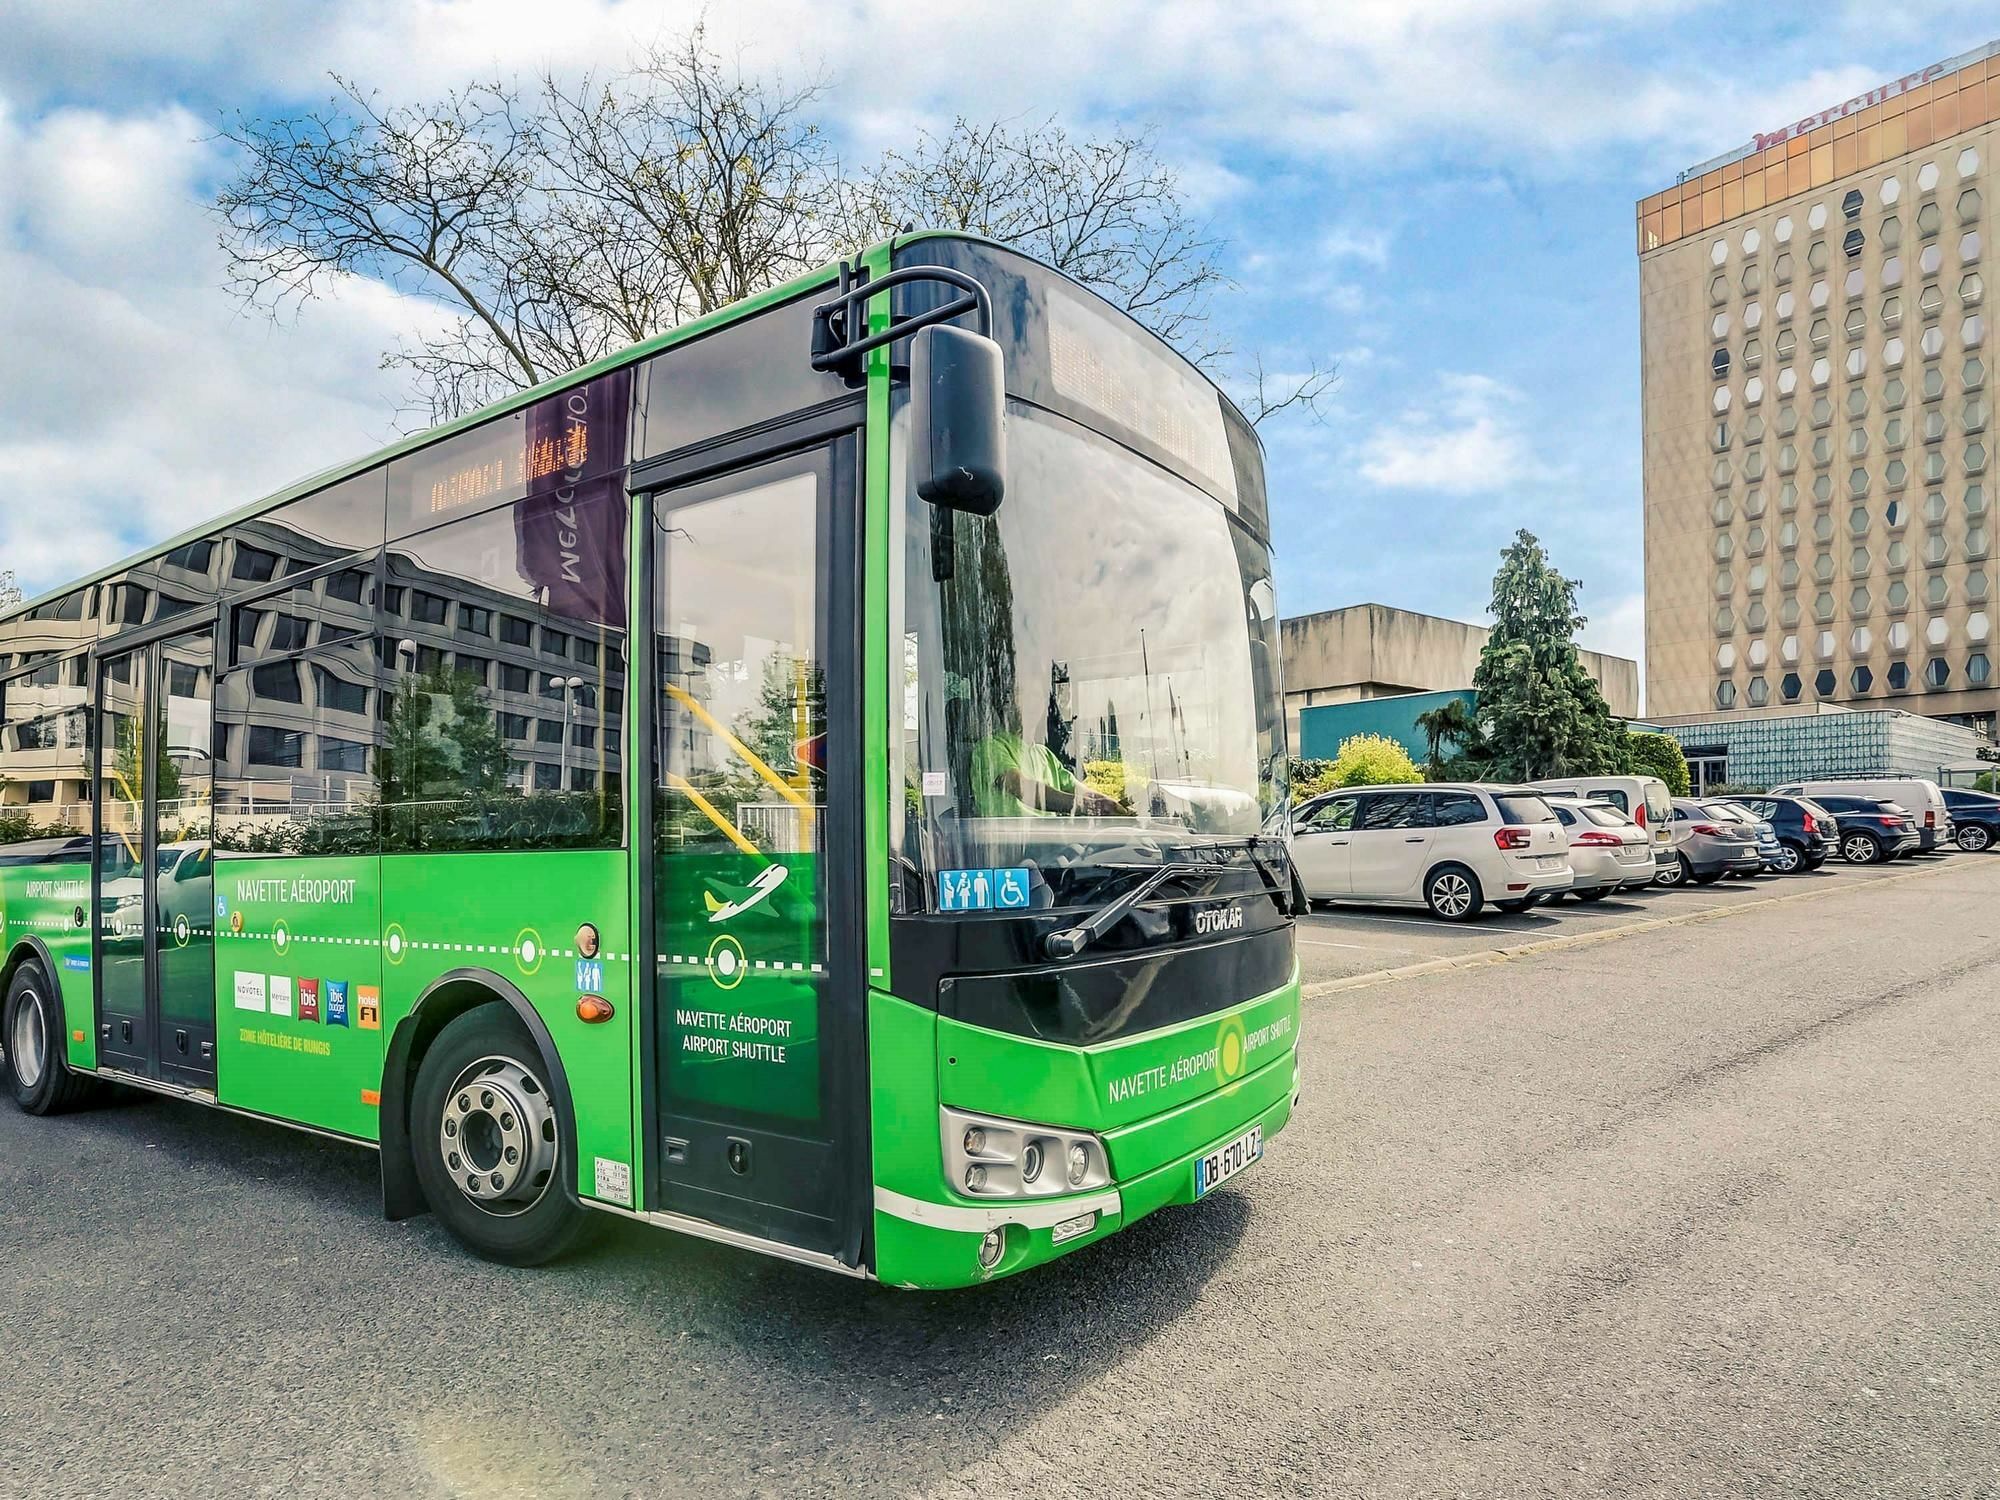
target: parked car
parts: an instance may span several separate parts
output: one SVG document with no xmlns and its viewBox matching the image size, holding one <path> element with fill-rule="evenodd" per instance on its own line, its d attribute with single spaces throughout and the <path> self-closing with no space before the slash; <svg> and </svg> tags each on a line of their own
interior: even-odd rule
<svg viewBox="0 0 2000 1500">
<path fill-rule="evenodd" d="M 1706 798 L 1697 800 L 1718 820 L 1739 822 L 1749 827 L 1757 838 L 1759 851 L 1763 863 L 1760 871 L 1750 872 L 1741 878 L 1748 878 L 1765 870 L 1776 870 L 1783 850 L 1772 824 L 1732 798 Z"/>
<path fill-rule="evenodd" d="M 1731 799 L 1772 825 L 1779 843 L 1779 852 L 1770 862 L 1779 873 L 1794 873 L 1819 869 L 1837 849 L 1837 827 L 1833 815 L 1810 799 L 1799 797 L 1760 795 Z"/>
<path fill-rule="evenodd" d="M 1827 795 L 1893 801 L 1909 812 L 1919 832 L 1921 849 L 1928 853 L 1949 845 L 1953 838 L 1952 819 L 1940 786 L 1933 780 L 1918 778 L 1884 779 L 1826 780 L 1784 784 L 1770 789 L 1777 794 L 1803 795 L 1825 804 Z"/>
<path fill-rule="evenodd" d="M 1948 787 L 1940 789 L 1952 821 L 1955 839 L 1961 849 L 1972 852 L 1990 850 L 2000 841 L 2000 795 L 1961 788 Z"/>
<path fill-rule="evenodd" d="M 1672 843 L 1672 799 L 1670 789 L 1664 780 L 1650 775 L 1597 776 L 1547 779 L 1529 784 L 1544 794 L 1611 803 L 1652 837 L 1656 863 L 1664 864 Z"/>
<path fill-rule="evenodd" d="M 1656 872 L 1652 841 L 1647 831 L 1610 803 L 1573 798 L 1551 796 L 1544 798 L 1564 827 L 1569 839 L 1569 862 L 1574 878 L 1569 893 L 1584 901 L 1600 901 L 1618 890 L 1650 885 Z"/>
<path fill-rule="evenodd" d="M 1346 789 L 1324 794 L 1303 804 L 1294 815 L 1292 846 L 1294 862 L 1308 900 L 1424 905 L 1437 917 L 1451 921 L 1473 920 L 1489 901 L 1503 911 L 1522 911 L 1537 900 L 1569 889 L 1574 880 L 1563 826 L 1542 796 L 1526 788 L 1443 783 Z"/>
<path fill-rule="evenodd" d="M 1662 867 L 1657 878 L 1661 884 L 1672 886 L 1686 883 L 1711 884 L 1731 873 L 1757 873 L 1765 863 L 1752 825 L 1738 820 L 1719 820 L 1700 804 L 1690 799 L 1674 799 L 1671 805 L 1672 862 Z"/>
<path fill-rule="evenodd" d="M 1921 834 L 1907 810 L 1897 803 L 1878 798 L 1821 793 L 1811 799 L 1836 819 L 1841 856 L 1853 864 L 1871 864 L 1916 852 L 1921 846 Z"/>
</svg>

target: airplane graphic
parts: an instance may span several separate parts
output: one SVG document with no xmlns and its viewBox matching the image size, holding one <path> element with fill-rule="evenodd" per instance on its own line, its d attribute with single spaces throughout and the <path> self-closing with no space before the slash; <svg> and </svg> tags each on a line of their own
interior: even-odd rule
<svg viewBox="0 0 2000 1500">
<path fill-rule="evenodd" d="M 705 905 L 710 914 L 708 919 L 710 923 L 720 923 L 756 906 L 769 897 L 788 878 L 788 867 L 773 863 L 767 866 L 757 874 L 739 899 L 725 903 L 705 889 L 703 893 Z"/>
</svg>

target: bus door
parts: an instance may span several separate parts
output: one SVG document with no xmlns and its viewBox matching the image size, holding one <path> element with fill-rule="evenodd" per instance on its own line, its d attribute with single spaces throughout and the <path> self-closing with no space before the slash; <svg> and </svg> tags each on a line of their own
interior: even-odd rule
<svg viewBox="0 0 2000 1500">
<path fill-rule="evenodd" d="M 857 444 L 851 432 L 727 472 L 656 491 L 651 498 L 650 858 L 646 893 L 652 984 L 646 1107 L 653 1206 L 856 1263 L 868 1208 L 865 1105 L 861 959 Z"/>
<path fill-rule="evenodd" d="M 213 635 L 207 628 L 99 659 L 97 773 L 101 809 L 94 870 L 97 941 L 99 1056 L 103 1065 L 191 1087 L 213 1088 L 216 1015 L 213 960 L 212 755 Z"/>
</svg>

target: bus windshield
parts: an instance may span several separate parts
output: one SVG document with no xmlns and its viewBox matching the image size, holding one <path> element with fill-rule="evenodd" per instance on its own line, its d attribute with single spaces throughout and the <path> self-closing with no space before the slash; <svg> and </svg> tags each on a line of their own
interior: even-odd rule
<svg viewBox="0 0 2000 1500">
<path fill-rule="evenodd" d="M 904 854 L 929 876 L 988 871 L 987 884 L 1023 894 L 1014 904 L 1045 906 L 1092 899 L 1105 874 L 1185 856 L 1192 845 L 1246 844 L 1283 797 L 1283 730 L 1277 678 L 1277 623 L 1268 549 L 1203 491 L 1080 425 L 1021 403 L 1010 403 L 1008 496 L 992 519 L 937 510 L 912 497 L 906 514 L 904 672 Z"/>
</svg>

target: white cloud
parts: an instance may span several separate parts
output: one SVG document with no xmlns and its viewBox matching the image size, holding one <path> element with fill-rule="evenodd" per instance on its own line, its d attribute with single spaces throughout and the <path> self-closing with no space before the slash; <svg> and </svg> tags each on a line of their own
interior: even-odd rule
<svg viewBox="0 0 2000 1500">
<path fill-rule="evenodd" d="M 1580 642 L 1585 648 L 1644 662 L 1644 593 L 1629 593 L 1594 606 L 1586 598 L 1582 609 L 1588 621 L 1581 633 Z"/>
<path fill-rule="evenodd" d="M 1516 419 L 1522 394 L 1497 381 L 1479 374 L 1445 374 L 1440 380 L 1441 398 L 1432 406 L 1411 410 L 1360 444 L 1359 471 L 1365 479 L 1384 488 L 1467 494 L 1496 492 L 1545 475 Z"/>
<path fill-rule="evenodd" d="M 170 109 L 124 117 L 68 108 L 27 124 L 1 110 L 0 233 L 0 346 L 11 353 L 0 370 L 0 564 L 16 571 L 24 588 L 37 592 L 375 445 L 392 434 L 394 382 L 377 368 L 381 350 L 430 314 L 369 283 L 352 282 L 282 326 L 242 313 L 221 289 L 222 266 L 199 186 L 218 164 L 186 112 Z"/>
<path fill-rule="evenodd" d="M 1386 229 L 1338 225 L 1321 236 L 1319 247 L 1322 260 L 1354 259 L 1376 268 L 1387 266 L 1391 236 Z"/>
</svg>

